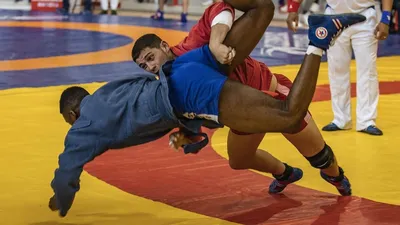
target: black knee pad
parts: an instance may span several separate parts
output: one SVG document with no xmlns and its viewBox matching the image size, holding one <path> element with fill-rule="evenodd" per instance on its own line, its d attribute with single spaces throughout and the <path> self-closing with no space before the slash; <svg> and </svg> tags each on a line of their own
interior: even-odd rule
<svg viewBox="0 0 400 225">
<path fill-rule="evenodd" d="M 324 148 L 318 153 L 315 155 L 311 157 L 306 157 L 306 158 L 310 163 L 313 167 L 320 169 L 325 169 L 329 167 L 333 163 L 335 159 L 334 154 L 332 150 L 329 145 L 325 144 Z"/>
</svg>

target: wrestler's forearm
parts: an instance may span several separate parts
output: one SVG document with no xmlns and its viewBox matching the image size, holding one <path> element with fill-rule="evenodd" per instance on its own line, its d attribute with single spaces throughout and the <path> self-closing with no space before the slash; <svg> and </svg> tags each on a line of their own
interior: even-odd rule
<svg viewBox="0 0 400 225">
<path fill-rule="evenodd" d="M 393 0 L 382 0 L 382 11 L 389 11 L 389 13 L 392 9 L 393 4 Z"/>
<path fill-rule="evenodd" d="M 230 29 L 231 28 L 227 25 L 223 24 L 215 24 L 211 29 L 210 40 L 209 44 L 211 49 L 215 46 L 216 46 L 220 44 L 224 41 L 226 36 Z"/>
</svg>

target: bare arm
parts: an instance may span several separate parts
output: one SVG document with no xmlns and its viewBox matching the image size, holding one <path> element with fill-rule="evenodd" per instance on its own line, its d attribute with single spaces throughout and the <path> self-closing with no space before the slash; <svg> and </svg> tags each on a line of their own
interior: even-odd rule
<svg viewBox="0 0 400 225">
<path fill-rule="evenodd" d="M 298 10 L 302 2 L 302 0 L 289 0 L 288 3 L 288 16 L 286 20 L 288 28 L 292 31 L 295 32 L 297 31 L 298 23 L 299 19 L 298 14 Z"/>
<path fill-rule="evenodd" d="M 375 31 L 376 38 L 379 40 L 384 40 L 388 37 L 389 33 L 389 28 L 391 17 L 391 11 L 393 4 L 393 0 L 382 0 L 382 16 L 380 22 L 376 28 Z"/>
<path fill-rule="evenodd" d="M 225 10 L 216 15 L 211 24 L 211 32 L 210 36 L 209 45 L 211 51 L 219 63 L 224 64 L 229 64 L 232 60 L 234 56 L 234 52 L 231 47 L 224 45 L 223 42 L 228 33 L 232 26 L 233 20 L 233 16 L 231 12 L 227 10 Z"/>
<path fill-rule="evenodd" d="M 212 46 L 222 44 L 226 36 L 230 29 L 230 27 L 229 26 L 225 24 L 220 23 L 215 25 L 211 28 L 210 42 L 210 46 Z"/>
<path fill-rule="evenodd" d="M 391 11 L 392 9 L 393 4 L 393 0 L 382 0 L 382 11 Z"/>
</svg>

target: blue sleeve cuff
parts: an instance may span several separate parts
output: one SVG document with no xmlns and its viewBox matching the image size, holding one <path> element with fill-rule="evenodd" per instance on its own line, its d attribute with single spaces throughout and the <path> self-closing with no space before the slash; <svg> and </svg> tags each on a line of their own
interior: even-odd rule
<svg viewBox="0 0 400 225">
<path fill-rule="evenodd" d="M 184 153 L 187 154 L 191 153 L 192 154 L 196 154 L 209 143 L 209 140 L 207 134 L 203 133 L 198 133 L 200 134 L 193 134 L 187 135 L 188 137 L 201 136 L 203 137 L 203 140 L 200 141 L 195 143 L 184 145 L 182 146 L 184 150 Z"/>
<path fill-rule="evenodd" d="M 61 216 L 65 216 L 71 207 L 75 197 L 76 192 L 80 189 L 79 179 L 76 179 L 76 177 L 79 177 L 80 171 L 68 172 L 64 172 L 58 169 L 55 172 L 55 176 L 52 182 L 51 181 L 51 185 L 55 194 L 57 205 L 59 209 L 60 213 Z M 77 173 L 79 174 L 74 174 Z"/>
</svg>

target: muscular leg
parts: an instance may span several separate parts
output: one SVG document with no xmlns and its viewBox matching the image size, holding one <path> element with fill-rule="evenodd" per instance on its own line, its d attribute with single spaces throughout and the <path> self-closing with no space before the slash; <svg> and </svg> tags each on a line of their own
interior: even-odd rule
<svg viewBox="0 0 400 225">
<path fill-rule="evenodd" d="M 352 194 L 351 186 L 349 180 L 344 174 L 343 169 L 339 167 L 337 160 L 330 146 L 326 144 L 318 128 L 313 120 L 310 120 L 306 128 L 300 132 L 296 134 L 283 134 L 299 151 L 310 163 L 313 167 L 321 169 L 321 175 L 323 179 L 335 186 L 341 195 L 347 196 Z"/>
<path fill-rule="evenodd" d="M 250 54 L 260 40 L 273 17 L 274 11 L 274 6 L 271 1 L 263 0 L 249 0 L 245 1 L 239 0 L 226 0 L 227 4 L 231 4 L 235 8 L 245 12 L 233 25 L 224 42 L 225 45 L 235 48 L 236 52 L 236 56 L 230 65 L 228 70 L 230 74 L 235 68 L 239 64 Z M 265 134 L 239 135 L 230 131 L 228 137 L 228 151 L 230 166 L 234 169 L 253 169 L 264 172 L 280 175 L 284 173 L 285 169 L 285 165 L 267 152 L 257 149 Z"/>
<path fill-rule="evenodd" d="M 276 100 L 252 88 L 240 85 L 232 81 L 227 81 L 221 93 L 219 107 L 220 113 L 219 118 L 222 123 L 234 129 L 250 133 L 277 132 L 284 132 L 289 133 L 297 130 L 300 123 L 306 114 L 314 93 L 320 65 L 322 50 L 311 46 L 310 50 L 304 59 L 303 63 L 289 95 L 286 101 L 282 101 Z M 274 6 L 271 0 L 225 0 L 235 8 L 245 12 L 243 16 L 235 22 L 223 43 L 236 49 L 236 56 L 229 67 L 229 71 L 231 71 L 246 58 L 258 43 L 273 17 Z M 311 33 L 309 34 L 314 35 L 316 27 L 321 25 L 314 24 L 310 24 Z M 328 34 L 333 35 L 338 31 L 330 24 L 331 33 Z M 332 23 L 329 19 L 326 23 Z M 350 24 L 349 21 L 344 22 Z M 318 42 L 318 40 L 311 36 L 313 38 Z M 243 107 L 236 107 L 239 105 Z M 260 120 L 253 120 L 257 118 Z"/>
<path fill-rule="evenodd" d="M 264 172 L 275 174 L 281 174 L 284 172 L 285 168 L 284 164 L 274 157 L 268 153 L 264 151 L 257 149 L 265 134 L 238 135 L 230 131 L 228 135 L 228 151 L 229 161 L 231 168 L 236 169 L 252 169 Z"/>
<path fill-rule="evenodd" d="M 271 1 L 263 0 L 250 0 L 244 1 L 240 0 L 225 0 L 235 8 L 246 12 L 233 25 L 224 42 L 225 45 L 235 48 L 236 52 L 236 56 L 228 68 L 229 74 L 233 71 L 237 65 L 241 64 L 246 57 L 250 54 L 262 37 L 266 29 L 272 20 L 274 12 L 274 6 Z M 287 166 L 267 152 L 257 149 L 265 134 L 256 134 L 240 135 L 236 134 L 230 130 L 228 137 L 227 144 L 230 166 L 234 169 L 252 169 L 267 173 L 271 173 L 278 176 L 291 172 L 291 167 Z"/>
<path fill-rule="evenodd" d="M 188 93 L 187 90 L 180 90 L 182 80 L 185 81 L 182 77 L 187 77 L 188 71 L 207 74 L 208 78 L 206 78 L 214 81 L 206 84 L 198 79 L 203 79 L 203 76 L 192 76 L 192 79 L 188 79 L 189 84 L 185 85 L 186 89 L 191 86 L 190 83 L 196 84 L 198 83 L 206 85 L 204 89 L 199 88 L 191 90 L 192 95 L 196 96 L 197 92 L 203 92 L 205 96 L 209 96 L 216 92 L 213 87 L 219 90 L 218 93 L 219 97 L 218 104 L 210 104 L 208 110 L 212 113 L 217 113 L 217 118 L 219 122 L 233 129 L 249 133 L 281 132 L 290 133 L 298 130 L 310 104 L 314 93 L 319 70 L 320 61 L 323 49 L 327 49 L 334 36 L 337 36 L 340 30 L 337 25 L 333 25 L 333 19 L 340 20 L 340 24 L 344 26 L 365 20 L 365 17 L 353 16 L 314 16 L 310 17 L 310 26 L 309 37 L 314 40 L 309 47 L 298 75 L 286 100 L 277 100 L 267 95 L 260 91 L 232 80 L 226 80 L 226 78 L 219 76 L 215 70 L 210 67 L 202 67 L 203 64 L 198 64 L 194 62 L 189 62 L 183 67 L 181 71 L 176 70 L 169 82 L 170 88 L 170 97 L 172 105 L 176 101 L 176 108 L 182 107 L 182 112 L 197 112 L 193 104 L 188 104 L 186 99 L 182 97 L 181 92 Z M 260 153 L 256 150 L 248 154 L 253 155 L 246 160 L 253 163 L 243 163 L 238 166 L 235 162 L 231 162 L 234 168 L 241 168 L 252 167 L 256 169 L 261 169 L 270 172 L 275 168 L 279 168 L 279 163 L 270 167 L 266 167 L 267 162 L 276 162 L 277 160 L 268 154 Z M 247 156 L 246 149 L 237 149 L 234 157 L 230 151 L 230 156 L 245 161 L 241 156 Z M 326 29 L 322 31 L 325 38 L 317 38 L 314 36 L 322 34 L 316 31 L 322 27 Z M 207 51 L 205 47 L 192 52 L 193 55 L 197 52 Z M 233 31 L 229 34 L 233 37 Z M 218 89 L 222 86 L 222 90 Z M 264 159 L 269 158 L 269 161 Z M 253 156 L 258 155 L 262 157 Z"/>
<path fill-rule="evenodd" d="M 283 191 L 288 184 L 295 182 L 301 179 L 303 174 L 300 169 L 291 167 L 291 166 L 283 163 L 268 152 L 258 149 L 259 145 L 265 134 L 251 134 L 243 135 L 237 134 L 230 130 L 228 136 L 228 141 L 227 141 L 229 161 L 230 167 L 237 170 L 244 169 L 251 169 L 272 174 L 277 179 L 271 184 L 269 192 L 272 193 L 277 193 Z"/>
<path fill-rule="evenodd" d="M 290 141 L 310 163 L 315 168 L 321 169 L 321 174 L 324 179 L 335 186 L 342 195 L 351 195 L 351 189 L 350 184 L 344 174 L 343 170 L 339 166 L 336 158 L 330 146 L 326 144 L 319 130 L 309 113 L 304 120 L 304 121 L 300 131 L 294 134 L 287 134 L 283 133 L 286 139 Z M 279 74 L 275 74 L 278 81 L 277 92 L 281 94 L 276 98 L 284 99 L 285 97 L 290 91 L 292 84 L 290 80 L 284 76 Z M 276 183 L 280 181 L 273 181 Z"/>
<path fill-rule="evenodd" d="M 237 9 L 245 12 L 239 19 L 235 21 L 231 29 L 227 35 L 223 43 L 224 44 L 233 48 L 237 51 L 235 57 L 229 66 L 228 73 L 229 75 L 235 69 L 237 65 L 241 64 L 245 58 L 249 56 L 260 40 L 271 21 L 274 15 L 275 6 L 271 0 L 225 0 L 225 2 Z"/>
<path fill-rule="evenodd" d="M 221 92 L 219 104 L 219 121 L 229 127 L 236 130 L 249 133 L 281 132 L 290 133 L 298 131 L 300 124 L 306 113 L 313 96 L 315 89 L 318 75 L 321 56 L 313 54 L 310 54 L 305 56 L 302 66 L 295 80 L 289 95 L 285 101 L 275 99 L 267 95 L 260 91 L 231 80 L 227 80 Z"/>
<path fill-rule="evenodd" d="M 288 104 L 284 102 L 276 100 L 254 89 L 239 85 L 232 81 L 228 81 L 224 87 L 220 97 L 220 111 L 219 120 L 223 123 L 231 128 L 250 133 L 277 132 L 281 131 L 288 132 L 297 130 L 300 120 L 304 117 L 314 92 L 321 58 L 319 54 L 307 54 L 291 92 L 296 94 L 289 95 L 288 99 L 294 98 L 294 103 L 297 97 L 303 101 L 305 100 L 306 104 Z M 228 0 L 226 1 L 236 8 L 247 12 L 240 19 L 236 21 L 226 38 L 223 44 L 235 48 L 237 53 L 235 59 L 230 66 L 229 70 L 230 72 L 247 57 L 259 41 L 272 18 L 274 8 L 269 1 L 251 0 L 246 1 Z M 228 153 L 230 157 L 230 163 L 233 169 L 246 169 L 250 168 L 266 172 L 274 173 L 272 168 L 283 168 L 283 164 L 267 153 L 257 150 L 258 145 L 262 138 L 257 137 L 236 135 L 230 131 L 228 139 Z M 248 145 L 254 137 L 256 144 Z M 272 165 L 265 165 L 267 161 Z M 310 87 L 303 87 L 307 84 Z M 241 95 L 241 99 L 236 97 Z M 254 120 L 254 118 L 259 118 L 259 120 Z M 302 92 L 300 87 L 304 88 Z"/>
<path fill-rule="evenodd" d="M 342 30 L 351 25 L 360 22 L 365 21 L 365 17 L 357 14 L 349 15 L 333 15 L 327 16 L 313 15 L 309 17 L 309 22 L 310 26 L 309 33 L 310 44 L 300 69 L 289 94 L 285 100 L 277 100 L 255 89 L 240 84 L 229 79 L 225 82 L 219 97 L 219 121 L 233 129 L 249 133 L 279 132 L 290 133 L 297 131 L 300 126 L 302 121 L 306 114 L 314 93 L 317 81 L 322 52 L 328 48 L 330 43 L 340 34 Z M 254 37 L 251 33 L 244 28 L 240 30 L 232 28 L 227 38 L 226 45 L 229 39 L 234 39 L 237 32 L 238 38 L 245 33 Z M 251 20 L 252 13 L 234 25 L 239 28 L 239 23 L 248 20 L 251 28 L 250 21 L 254 23 L 259 20 Z M 238 53 L 236 57 L 240 57 L 246 51 L 250 52 L 251 50 L 245 49 Z M 249 2 L 258 1 L 260 0 L 231 0 L 229 1 Z M 334 23 L 335 19 L 341 23 Z"/>
<path fill-rule="evenodd" d="M 242 127 L 241 131 L 254 130 L 260 128 L 262 133 L 266 128 L 272 125 L 272 129 L 297 130 L 298 120 L 293 127 L 289 118 L 296 115 L 305 116 L 304 109 L 288 115 L 279 117 L 279 114 L 285 114 L 284 108 L 291 105 L 280 105 L 281 102 L 273 101 L 272 98 L 266 99 L 267 96 L 250 88 L 240 87 L 235 84 L 235 82 L 228 81 L 224 87 L 220 97 L 220 121 L 229 127 L 238 129 L 232 126 Z M 268 153 L 258 150 L 257 148 L 264 135 L 252 136 L 243 136 L 237 135 L 230 131 L 228 138 L 228 147 L 229 161 L 232 168 L 237 169 L 246 169 L 250 168 L 265 172 L 284 174 L 284 165 L 278 160 Z M 307 109 L 314 92 L 321 58 L 319 52 L 311 47 L 308 52 L 293 86 L 293 89 L 289 95 L 288 100 L 293 96 L 298 96 L 303 92 L 302 101 L 307 100 Z M 312 120 L 308 127 L 298 134 L 286 134 L 287 139 L 291 141 L 308 160 L 315 166 L 315 162 L 319 163 L 320 158 L 318 153 L 324 153 L 329 151 L 322 151 L 330 148 L 325 143 L 318 129 Z M 320 167 L 325 174 L 334 178 L 339 177 L 339 168 L 332 152 L 333 161 L 330 159 L 328 167 Z M 238 57 L 236 63 L 241 63 L 246 55 L 241 55 L 249 50 L 246 46 L 242 46 L 241 51 L 236 53 Z M 234 31 L 241 32 L 233 27 L 224 44 L 236 48 L 233 44 L 229 44 L 229 37 L 234 40 Z M 246 106 L 247 99 L 258 100 Z M 270 187 L 270 190 L 280 184 L 275 181 Z M 266 119 L 255 120 L 252 124 L 252 118 L 259 118 L 261 117 Z M 266 110 L 265 105 L 272 106 L 272 110 Z M 238 64 L 233 64 L 230 69 L 232 70 Z M 311 76 L 304 80 L 301 79 L 308 75 Z M 298 109 L 302 107 L 297 105 L 293 108 Z M 272 116 L 272 121 L 265 118 Z M 235 121 L 228 119 L 231 115 Z M 308 83 L 301 85 L 306 79 Z M 273 118 L 274 110 L 277 117 Z M 312 86 L 305 88 L 306 84 Z M 251 22 L 251 17 L 246 18 Z M 236 97 L 238 96 L 244 97 L 242 99 Z M 342 192 L 346 195 L 350 192 Z M 242 35 L 246 33 L 243 29 Z M 299 89 L 303 85 L 303 90 Z M 297 94 L 292 94 L 295 90 Z M 240 27 L 237 23 L 236 28 Z M 239 105 L 243 107 L 234 107 Z M 308 93 L 304 89 L 308 89 Z M 242 21 L 245 21 L 245 16 Z M 334 182 L 339 181 L 335 179 Z M 227 117 L 223 114 L 226 113 Z"/>
<path fill-rule="evenodd" d="M 301 132 L 294 134 L 289 134 L 283 133 L 284 137 L 293 144 L 304 157 L 308 158 L 317 155 L 325 146 L 325 142 L 318 128 L 313 119 L 308 122 L 307 128 L 306 126 Z M 338 164 L 335 157 L 331 165 L 327 168 L 321 170 L 327 175 L 335 177 L 339 175 L 339 171 Z"/>
</svg>

